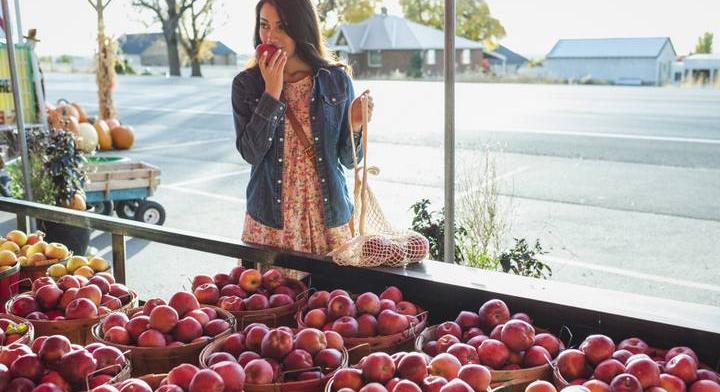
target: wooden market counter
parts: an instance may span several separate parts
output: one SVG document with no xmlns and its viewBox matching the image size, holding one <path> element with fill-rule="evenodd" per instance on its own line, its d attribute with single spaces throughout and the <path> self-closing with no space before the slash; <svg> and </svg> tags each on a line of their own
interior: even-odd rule
<svg viewBox="0 0 720 392">
<path fill-rule="evenodd" d="M 0 210 L 18 215 L 18 227 L 25 227 L 24 215 L 51 221 L 112 233 L 113 270 L 118 281 L 125 282 L 125 236 L 236 258 L 249 262 L 269 264 L 305 271 L 311 273 L 312 285 L 318 288 L 331 289 L 341 287 L 353 291 L 380 290 L 389 285 L 397 285 L 409 297 L 430 311 L 431 324 L 454 318 L 460 310 L 475 310 L 488 299 L 499 298 L 505 301 L 512 311 L 529 313 L 533 318 L 535 323 L 567 338 L 567 332 L 560 332 L 565 325 L 574 337 L 570 344 L 576 345 L 590 333 L 603 333 L 617 341 L 626 337 L 639 336 L 652 346 L 665 347 L 684 345 L 692 347 L 704 362 L 717 369 L 720 365 L 720 307 L 689 303 L 545 280 L 522 277 L 433 261 L 413 265 L 405 269 L 379 268 L 368 269 L 336 266 L 330 259 L 235 242 L 231 239 L 216 237 L 208 239 L 204 235 L 121 219 L 0 197 Z"/>
</svg>

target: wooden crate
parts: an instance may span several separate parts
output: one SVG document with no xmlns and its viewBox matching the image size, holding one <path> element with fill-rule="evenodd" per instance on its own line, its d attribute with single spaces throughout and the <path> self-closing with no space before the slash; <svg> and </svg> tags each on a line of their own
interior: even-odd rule
<svg viewBox="0 0 720 392">
<path fill-rule="evenodd" d="M 88 177 L 89 181 L 85 188 L 86 192 L 102 191 L 108 194 L 113 190 L 131 189 L 138 188 L 147 188 L 150 196 L 160 183 L 160 169 L 144 162 L 119 162 L 117 163 L 89 164 L 88 168 Z"/>
</svg>

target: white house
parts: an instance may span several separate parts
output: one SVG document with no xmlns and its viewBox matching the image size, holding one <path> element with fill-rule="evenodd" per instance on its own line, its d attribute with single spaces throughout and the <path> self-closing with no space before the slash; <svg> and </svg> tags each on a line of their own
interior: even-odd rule
<svg viewBox="0 0 720 392">
<path fill-rule="evenodd" d="M 664 37 L 657 38 L 615 38 L 593 39 L 560 39 L 546 57 L 544 65 L 548 73 L 553 77 L 570 80 L 587 79 L 604 83 L 634 85 L 661 85 L 671 81 L 671 65 L 675 60 L 677 56 L 670 38 Z"/>
<path fill-rule="evenodd" d="M 689 80 L 694 82 L 705 83 L 712 85 L 720 82 L 720 54 L 694 54 L 684 58 L 683 60 L 675 63 L 673 69 L 674 81 L 676 84 L 688 81 Z"/>
</svg>

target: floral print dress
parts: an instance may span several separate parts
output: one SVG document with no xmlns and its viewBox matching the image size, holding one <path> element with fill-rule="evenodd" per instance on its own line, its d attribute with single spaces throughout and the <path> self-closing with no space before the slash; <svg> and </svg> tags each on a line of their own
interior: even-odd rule
<svg viewBox="0 0 720 392">
<path fill-rule="evenodd" d="M 292 124 L 286 115 L 285 120 L 282 193 L 283 229 L 277 229 L 263 225 L 246 213 L 242 238 L 244 242 L 252 243 L 320 255 L 324 255 L 348 241 L 352 237 L 349 224 L 327 229 L 324 224 L 322 199 L 319 180 L 313 161 L 303 151 L 303 145 L 292 128 Z M 294 82 L 285 82 L 284 93 L 288 105 L 298 119 L 308 140 L 312 140 L 310 117 L 310 99 L 313 79 L 309 76 Z"/>
</svg>

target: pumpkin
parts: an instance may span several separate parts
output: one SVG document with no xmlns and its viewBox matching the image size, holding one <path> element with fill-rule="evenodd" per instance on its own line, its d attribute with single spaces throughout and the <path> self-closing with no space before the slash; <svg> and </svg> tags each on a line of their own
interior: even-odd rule
<svg viewBox="0 0 720 392">
<path fill-rule="evenodd" d="M 111 150 L 113 146 L 112 145 L 112 139 L 110 135 L 110 130 L 107 123 L 103 120 L 98 120 L 94 122 L 94 127 L 98 137 L 98 141 L 99 147 L 101 151 Z"/>
<path fill-rule="evenodd" d="M 47 113 L 48 123 L 50 127 L 51 130 L 59 130 L 63 129 L 63 120 L 59 112 L 58 112 L 54 110 L 48 110 Z"/>
<path fill-rule="evenodd" d="M 83 211 L 87 210 L 86 200 L 85 199 L 84 195 L 80 193 L 76 193 L 70 201 L 66 206 L 67 208 L 71 208 L 71 209 Z"/>
<path fill-rule="evenodd" d="M 119 126 L 120 124 L 119 120 L 115 118 L 110 118 L 112 119 L 105 119 L 109 129 L 113 129 L 115 127 Z"/>
<path fill-rule="evenodd" d="M 79 114 L 76 108 L 73 106 L 69 104 L 63 104 L 58 106 L 56 110 L 62 117 L 66 119 L 72 117 L 76 118 L 77 119 L 79 118 Z"/>
<path fill-rule="evenodd" d="M 69 117 L 67 118 L 66 119 L 66 126 L 62 128 L 72 133 L 79 137 L 80 135 L 78 131 L 79 123 L 77 119 L 77 117 Z"/>
<path fill-rule="evenodd" d="M 129 126 L 120 125 L 110 129 L 110 133 L 112 140 L 112 144 L 118 149 L 128 149 L 132 147 L 134 140 L 134 135 L 133 128 Z"/>
<path fill-rule="evenodd" d="M 97 148 L 99 138 L 96 129 L 90 123 L 83 122 L 78 125 L 78 133 L 80 140 L 80 149 L 84 152 L 89 153 L 93 151 Z"/>
<path fill-rule="evenodd" d="M 88 122 L 88 118 L 87 113 L 81 105 L 75 102 L 74 102 L 70 104 L 70 105 L 75 108 L 78 113 L 78 121 L 82 123 L 83 122 Z"/>
</svg>

